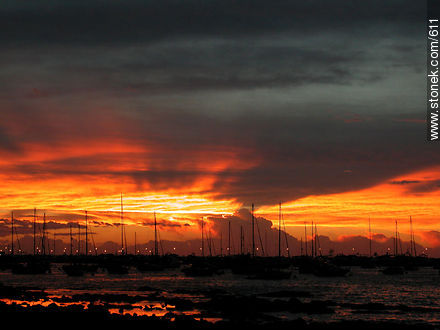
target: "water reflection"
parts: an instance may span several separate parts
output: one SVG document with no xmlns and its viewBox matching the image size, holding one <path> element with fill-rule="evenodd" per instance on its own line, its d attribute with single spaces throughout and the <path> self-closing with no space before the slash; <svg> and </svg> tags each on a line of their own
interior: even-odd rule
<svg viewBox="0 0 440 330">
<path fill-rule="evenodd" d="M 314 314 L 292 310 L 269 311 L 265 314 L 282 319 L 292 319 L 301 317 L 307 320 L 329 321 L 344 320 L 400 320 L 409 322 L 424 321 L 440 325 L 440 290 L 438 286 L 440 280 L 438 271 L 428 267 L 400 276 L 385 277 L 378 270 L 353 267 L 351 275 L 343 278 L 321 278 L 305 274 L 300 274 L 294 269 L 292 279 L 275 281 L 249 280 L 230 272 L 207 278 L 195 278 L 185 277 L 178 269 L 162 271 L 152 274 L 133 271 L 124 276 L 110 276 L 104 273 L 97 273 L 93 276 L 89 275 L 79 278 L 67 277 L 58 269 L 54 269 L 51 275 L 13 275 L 8 272 L 0 272 L 0 281 L 5 285 L 44 288 L 46 297 L 35 299 L 0 299 L 1 302 L 23 306 L 49 306 L 53 304 L 60 307 L 71 306 L 80 306 L 86 309 L 91 305 L 104 307 L 112 314 L 168 317 L 171 321 L 177 315 L 188 315 L 214 322 L 223 318 L 215 313 L 215 308 L 203 304 L 220 294 L 229 294 L 258 297 L 258 294 L 274 291 L 290 290 L 310 292 L 310 296 L 294 298 L 303 303 L 311 303 L 315 301 L 323 301 L 332 302 L 333 313 Z M 286 298 L 266 298 L 275 302 L 285 300 L 286 304 L 293 301 Z M 179 305 L 170 303 L 174 298 Z"/>
</svg>

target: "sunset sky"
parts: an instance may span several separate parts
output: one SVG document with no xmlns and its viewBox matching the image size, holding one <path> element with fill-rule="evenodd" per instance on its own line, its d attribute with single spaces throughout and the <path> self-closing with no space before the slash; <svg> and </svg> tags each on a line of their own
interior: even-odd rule
<svg viewBox="0 0 440 330">
<path fill-rule="evenodd" d="M 29 236 L 33 210 L 37 207 L 38 221 L 46 214 L 60 240 L 64 240 L 69 223 L 84 222 L 84 210 L 88 211 L 96 242 L 119 242 L 120 197 L 123 193 L 124 217 L 130 239 L 135 231 L 143 242 L 153 239 L 152 220 L 156 211 L 163 240 L 182 241 L 199 238 L 200 219 L 204 218 L 208 224 L 218 218 L 231 219 L 255 202 L 257 216 L 278 222 L 278 203 L 282 201 L 287 233 L 299 239 L 304 233 L 304 223 L 317 222 L 321 234 L 336 242 L 352 236 L 368 236 L 368 218 L 374 233 L 392 237 L 396 219 L 402 239 L 409 240 L 409 215 L 413 219 L 416 239 L 419 244 L 433 248 L 440 247 L 440 153 L 437 145 L 425 142 L 426 53 L 425 26 L 426 7 L 424 1 L 262 1 L 202 0 L 122 1 L 11 1 L 0 4 L 0 188 L 0 242 L 8 244 L 11 210 L 17 220 L 19 237 Z M 220 234 L 212 223 L 213 236 Z"/>
</svg>

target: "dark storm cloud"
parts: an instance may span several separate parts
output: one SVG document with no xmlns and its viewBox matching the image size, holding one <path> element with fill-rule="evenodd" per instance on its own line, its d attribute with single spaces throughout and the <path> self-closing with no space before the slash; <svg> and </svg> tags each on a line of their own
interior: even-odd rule
<svg viewBox="0 0 440 330">
<path fill-rule="evenodd" d="M 440 157 L 435 146 L 423 143 L 423 126 L 410 123 L 398 123 L 393 120 L 394 115 L 375 116 L 367 120 L 351 122 L 331 113 L 304 117 L 292 116 L 259 115 L 254 118 L 245 117 L 217 120 L 205 118 L 202 114 L 172 113 L 172 120 L 162 123 L 162 117 L 144 122 L 139 132 L 132 131 L 133 137 L 142 141 L 156 141 L 158 148 L 150 153 L 135 156 L 150 164 L 151 169 L 145 170 L 110 169 L 100 164 L 125 164 L 136 159 L 132 154 L 104 154 L 62 158 L 3 168 L 4 173 L 25 173 L 43 178 L 49 176 L 63 177 L 68 176 L 103 176 L 117 178 L 132 178 L 141 189 L 147 183 L 155 188 L 180 187 L 189 186 L 205 175 L 213 174 L 211 170 L 195 169 L 182 169 L 178 164 L 192 162 L 197 163 L 194 152 L 200 149 L 202 154 L 220 147 L 231 149 L 239 146 L 245 150 L 239 157 L 247 160 L 252 166 L 247 170 L 230 168 L 215 172 L 216 183 L 210 192 L 217 193 L 219 198 L 235 198 L 248 204 L 253 201 L 259 205 L 289 200 L 313 194 L 326 194 L 360 189 L 380 183 L 395 176 L 438 164 Z M 438 186 L 437 182 L 418 184 L 412 181 L 392 181 L 391 184 L 414 185 L 412 192 L 430 191 Z M 186 126 L 185 122 L 191 123 L 191 130 Z"/>
<path fill-rule="evenodd" d="M 429 180 L 413 186 L 408 190 L 412 193 L 426 193 L 436 191 L 440 189 L 440 180 Z"/>
<path fill-rule="evenodd" d="M 163 1 L 38 1 L 30 3 L 18 3 L 14 1 L 3 1 L 0 13 L 0 40 L 7 44 L 33 43 L 38 44 L 60 44 L 87 43 L 91 44 L 149 42 L 186 36 L 245 37 L 251 35 L 278 33 L 282 31 L 295 32 L 298 36 L 324 29 L 332 29 L 346 31 L 362 31 L 366 24 L 373 24 L 379 29 L 390 26 L 397 21 L 405 31 L 411 31 L 413 23 L 419 18 L 419 14 L 424 8 L 415 1 L 350 1 L 289 1 L 285 0 L 271 1 L 259 0 L 249 1 L 218 0 L 214 1 L 192 0 L 184 1 L 167 0 Z"/>
<path fill-rule="evenodd" d="M 19 235 L 28 234 L 33 234 L 33 222 L 28 220 L 17 219 L 14 215 L 14 228 Z M 11 219 L 0 219 L 0 236 L 6 236 L 11 235 Z M 61 224 L 51 221 L 46 223 L 48 229 L 53 229 L 66 228 L 65 224 Z M 38 230 L 39 231 L 41 230 L 41 226 Z M 14 234 L 15 236 L 15 231 Z"/>
<path fill-rule="evenodd" d="M 16 153 L 21 151 L 21 149 L 20 145 L 16 143 L 12 137 L 8 135 L 2 127 L 0 127 L 0 153 Z"/>
<path fill-rule="evenodd" d="M 219 42 L 203 41 L 196 45 L 189 43 L 179 44 L 171 43 L 131 49 L 107 47 L 85 51 L 81 49 L 54 49 L 52 54 L 44 52 L 39 46 L 31 55 L 23 55 L 21 50 L 10 51 L 14 56 L 7 57 L 0 55 L 0 61 L 7 62 L 10 69 L 0 74 L 0 81 L 4 81 L 5 87 L 0 93 L 0 99 L 27 99 L 31 102 L 40 99 L 63 97 L 104 93 L 111 93 L 111 97 L 128 98 L 140 98 L 144 96 L 179 92 L 190 93 L 196 91 L 228 91 L 289 86 L 293 87 L 320 84 L 346 85 L 371 83 L 383 79 L 386 73 L 375 70 L 365 70 L 365 63 L 372 55 L 366 53 L 365 46 L 347 46 L 343 54 L 338 46 L 325 45 L 323 50 L 318 45 L 291 44 L 281 44 L 271 41 L 257 43 L 246 40 Z M 397 61 L 407 68 L 417 69 L 420 65 L 413 57 Z M 24 75 L 17 75 L 17 71 L 25 71 Z M 388 63 L 391 59 L 383 59 L 384 63 Z"/>
<path fill-rule="evenodd" d="M 122 96 L 179 91 L 262 88 L 307 85 L 316 83 L 333 84 L 369 83 L 384 78 L 384 70 L 363 70 L 363 63 L 374 58 L 388 67 L 396 66 L 421 68 L 414 58 L 418 50 L 411 41 L 419 31 L 424 6 L 411 1 L 388 1 L 386 5 L 379 1 L 331 1 L 258 1 L 118 1 L 73 1 L 63 2 L 43 1 L 26 5 L 9 2 L 0 13 L 0 41 L 9 46 L 8 51 L 0 55 L 0 61 L 8 64 L 9 69 L 0 74 L 0 81 L 6 82 L 2 97 L 25 96 L 33 99 L 68 94 L 103 90 Z M 375 51 L 374 47 L 381 40 L 389 41 Z"/>
<path fill-rule="evenodd" d="M 401 185 L 403 185 L 416 184 L 421 182 L 417 180 L 401 180 L 399 181 L 391 181 L 390 184 Z"/>
<path fill-rule="evenodd" d="M 423 119 L 421 113 L 418 82 L 424 69 L 424 40 L 418 35 L 425 30 L 425 7 L 420 1 L 231 1 L 167 1 L 5 1 L 0 6 L 0 40 L 5 49 L 0 54 L 1 113 L 0 150 L 25 152 L 23 145 L 33 143 L 50 147 L 73 142 L 87 146 L 97 139 L 112 141 L 123 138 L 130 144 L 145 146 L 150 152 L 136 156 L 139 163 L 149 163 L 148 169 L 128 169 L 125 165 L 133 161 L 133 153 L 112 153 L 111 146 L 105 152 L 76 155 L 67 154 L 45 159 L 2 165 L 2 172 L 12 175 L 22 173 L 43 179 L 48 177 L 85 176 L 130 177 L 142 188 L 144 183 L 157 188 L 183 187 L 193 184 L 201 176 L 213 174 L 211 170 L 197 167 L 220 150 L 233 150 L 236 156 L 251 165 L 249 169 L 229 168 L 216 171 L 216 183 L 210 192 L 217 193 L 219 198 L 234 198 L 247 203 L 266 204 L 305 196 L 360 189 L 417 169 L 438 164 L 440 157 L 434 146 L 424 143 Z M 110 168 L 104 164 L 122 165 Z"/>
</svg>

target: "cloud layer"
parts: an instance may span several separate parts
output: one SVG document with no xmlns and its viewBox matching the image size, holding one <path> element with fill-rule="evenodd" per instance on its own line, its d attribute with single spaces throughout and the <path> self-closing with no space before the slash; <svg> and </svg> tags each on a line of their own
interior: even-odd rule
<svg viewBox="0 0 440 330">
<path fill-rule="evenodd" d="M 369 188 L 408 174 L 438 165 L 440 157 L 436 147 L 424 142 L 425 4 L 414 1 L 270 1 L 174 1 L 48 1 L 27 3 L 4 1 L 0 10 L 0 39 L 5 49 L 0 55 L 0 140 L 0 197 L 4 209 L 40 207 L 67 213 L 113 198 L 115 203 L 106 202 L 107 211 L 116 211 L 119 192 L 138 196 L 167 194 L 169 207 L 199 214 L 231 213 L 235 208 L 252 203 L 269 206 L 310 196 L 336 194 Z M 405 178 L 392 184 L 408 187 L 407 194 L 414 196 L 438 192 L 438 176 L 417 183 Z M 138 208 L 151 206 L 152 200 L 136 201 Z M 181 200 L 190 203 L 191 207 L 181 206 Z"/>
</svg>

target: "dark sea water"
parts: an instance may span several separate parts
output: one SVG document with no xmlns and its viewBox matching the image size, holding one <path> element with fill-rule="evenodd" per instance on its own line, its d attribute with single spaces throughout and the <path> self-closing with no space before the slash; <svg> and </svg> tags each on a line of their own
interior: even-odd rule
<svg viewBox="0 0 440 330">
<path fill-rule="evenodd" d="M 42 275 L 14 275 L 9 272 L 0 272 L 0 282 L 6 285 L 44 288 L 48 295 L 46 299 L 25 302 L 8 299 L 0 299 L 1 301 L 48 305 L 55 301 L 59 306 L 64 304 L 51 298 L 89 293 L 94 294 L 122 294 L 133 296 L 146 294 L 145 286 L 150 287 L 149 295 L 146 299 L 121 308 L 108 308 L 113 313 L 124 313 L 161 316 L 174 310 L 172 306 L 163 302 L 159 297 L 188 299 L 195 302 L 209 300 L 206 291 L 222 291 L 237 295 L 255 295 L 284 290 L 306 291 L 311 293 L 310 297 L 297 298 L 304 302 L 315 300 L 335 302 L 335 314 L 295 314 L 283 311 L 267 313 L 283 319 L 292 319 L 301 317 L 307 320 L 333 321 L 340 320 L 398 320 L 408 322 L 426 322 L 440 325 L 440 276 L 438 270 L 427 267 L 401 275 L 387 276 L 382 274 L 379 269 L 364 269 L 353 266 L 348 276 L 339 278 L 319 278 L 312 275 L 304 275 L 293 269 L 292 279 L 286 280 L 251 280 L 227 272 L 221 275 L 195 278 L 187 277 L 178 269 L 152 273 L 141 273 L 131 268 L 129 275 L 112 276 L 102 272 L 82 277 L 68 277 L 60 269 L 61 265 L 52 265 L 52 274 Z M 364 304 L 366 303 L 380 303 L 388 306 L 386 310 L 373 311 L 369 310 L 360 312 L 353 309 L 350 304 Z M 178 312 L 190 315 L 200 315 L 201 311 L 195 309 Z M 75 302 L 87 306 L 88 300 Z M 215 317 L 204 318 L 216 322 Z"/>
</svg>

